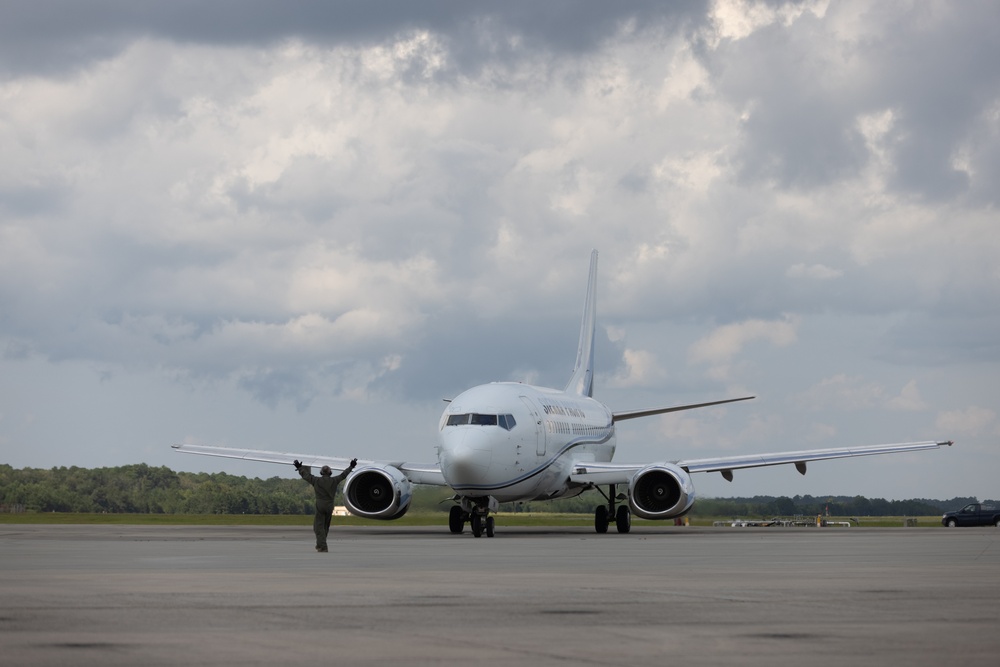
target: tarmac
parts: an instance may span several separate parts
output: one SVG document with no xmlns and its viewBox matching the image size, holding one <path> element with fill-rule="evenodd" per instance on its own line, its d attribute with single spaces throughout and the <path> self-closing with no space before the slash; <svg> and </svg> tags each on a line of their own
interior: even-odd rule
<svg viewBox="0 0 1000 667">
<path fill-rule="evenodd" d="M 261 665 L 329 662 L 344 665 L 527 665 L 906 665 L 996 665 L 1000 649 L 1000 530 L 993 528 L 716 528 L 636 526 L 629 535 L 598 535 L 584 528 L 539 529 L 506 527 L 499 523 L 495 539 L 450 534 L 446 528 L 333 527 L 329 554 L 316 553 L 308 527 L 199 527 L 0 525 L 0 665 Z"/>
</svg>

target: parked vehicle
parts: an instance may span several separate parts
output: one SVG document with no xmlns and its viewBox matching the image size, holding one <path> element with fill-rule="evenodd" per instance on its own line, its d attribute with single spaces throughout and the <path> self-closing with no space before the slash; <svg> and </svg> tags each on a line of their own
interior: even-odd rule
<svg viewBox="0 0 1000 667">
<path fill-rule="evenodd" d="M 942 524 L 948 527 L 967 526 L 981 526 L 992 525 L 1000 528 L 1000 507 L 993 505 L 988 505 L 977 503 L 970 503 L 960 510 L 945 513 L 942 518 Z"/>
</svg>

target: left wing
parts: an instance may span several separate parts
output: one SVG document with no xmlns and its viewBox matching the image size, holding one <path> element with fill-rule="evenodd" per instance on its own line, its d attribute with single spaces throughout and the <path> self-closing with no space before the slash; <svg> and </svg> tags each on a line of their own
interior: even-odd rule
<svg viewBox="0 0 1000 667">
<path fill-rule="evenodd" d="M 341 472 L 347 468 L 350 460 L 346 458 L 250 449 L 186 444 L 176 444 L 172 446 L 177 452 L 252 461 L 290 465 L 297 459 L 305 465 L 316 467 L 327 465 L 337 473 Z M 411 483 L 441 486 L 447 486 L 437 463 L 412 463 L 393 461 L 377 461 L 358 459 L 358 467 L 390 465 L 404 473 Z"/>
<path fill-rule="evenodd" d="M 775 453 L 699 459 L 677 462 L 678 466 L 689 472 L 721 472 L 726 479 L 732 481 L 732 470 L 739 469 L 788 464 L 793 464 L 802 475 L 806 474 L 806 462 L 861 456 L 910 452 L 937 448 L 941 446 L 952 446 L 953 440 L 939 442 L 931 441 L 880 445 L 845 448 L 836 448 Z"/>
<path fill-rule="evenodd" d="M 730 482 L 733 477 L 733 470 L 758 467 L 793 464 L 801 474 L 806 474 L 806 462 L 850 457 L 899 453 L 932 449 L 944 446 L 952 446 L 953 440 L 936 442 L 931 441 L 842 448 L 836 448 L 698 459 L 678 461 L 674 464 L 690 473 L 701 472 L 719 472 Z M 577 462 L 569 478 L 573 484 L 619 484 L 628 483 L 634 474 L 650 464 L 629 464 Z"/>
</svg>

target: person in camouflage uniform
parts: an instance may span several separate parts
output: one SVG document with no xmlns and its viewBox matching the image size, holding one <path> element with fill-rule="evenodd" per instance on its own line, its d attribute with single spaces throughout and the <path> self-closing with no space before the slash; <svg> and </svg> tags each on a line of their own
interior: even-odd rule
<svg viewBox="0 0 1000 667">
<path fill-rule="evenodd" d="M 316 498 L 315 503 L 316 508 L 313 527 L 316 538 L 316 552 L 328 552 L 327 538 L 334 508 L 334 500 L 339 483 L 346 478 L 357 465 L 356 457 L 340 475 L 333 476 L 331 468 L 325 465 L 322 467 L 320 476 L 312 475 L 310 466 L 305 466 L 299 460 L 294 461 L 294 465 L 302 479 L 313 486 Z"/>
</svg>

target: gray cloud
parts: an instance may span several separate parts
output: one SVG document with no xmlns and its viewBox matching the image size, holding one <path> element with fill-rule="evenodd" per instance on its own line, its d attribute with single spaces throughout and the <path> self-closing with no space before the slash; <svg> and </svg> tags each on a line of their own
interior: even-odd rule
<svg viewBox="0 0 1000 667">
<path fill-rule="evenodd" d="M 874 6 L 859 9 L 846 3 L 827 7 L 824 23 L 806 13 L 792 31 L 776 22 L 742 40 L 724 41 L 718 50 L 704 52 L 707 65 L 717 74 L 721 91 L 748 114 L 739 162 L 743 177 L 754 184 L 776 178 L 781 184 L 807 188 L 848 177 L 865 163 L 864 144 L 857 127 L 858 115 L 895 109 L 896 121 L 887 140 L 894 168 L 892 182 L 897 189 L 936 200 L 962 194 L 972 186 L 969 175 L 954 168 L 954 155 L 967 144 L 970 124 L 995 104 L 1000 78 L 992 64 L 1000 55 L 995 9 L 990 3 L 968 3 L 955 13 L 941 5 L 886 8 Z M 837 21 L 847 34 L 829 31 L 830 21 Z"/>
<path fill-rule="evenodd" d="M 375 3 L 334 2 L 322 3 L 295 0 L 277 5 L 264 1 L 221 0 L 209 3 L 181 1 L 169 3 L 102 0 L 85 5 L 67 0 L 53 0 L 43 3 L 6 3 L 5 20 L 0 30 L 0 61 L 9 75 L 35 73 L 50 75 L 86 67 L 95 60 L 110 58 L 135 39 L 152 38 L 185 43 L 266 47 L 291 38 L 326 46 L 380 43 L 408 30 L 428 30 L 448 36 L 457 68 L 476 70 L 488 61 L 523 56 L 527 52 L 558 52 L 577 54 L 593 50 L 624 25 L 633 24 L 640 28 L 665 20 L 686 24 L 701 20 L 700 7 L 664 5 L 656 2 L 634 2 L 616 5 L 590 0 L 579 2 L 556 0 L 544 3 L 513 2 L 498 8 L 451 0 L 414 3 L 403 0 Z"/>
<path fill-rule="evenodd" d="M 35 446 L 70 457 L 56 442 L 73 437 L 27 424 L 59 424 L 67 402 L 98 415 L 141 385 L 176 426 L 194 440 L 229 441 L 302 428 L 319 443 L 332 431 L 355 441 L 415 443 L 411 427 L 381 415 L 420 413 L 432 426 L 443 398 L 477 382 L 511 379 L 562 387 L 573 361 L 589 251 L 601 250 L 599 394 L 620 409 L 746 392 L 762 396 L 756 406 L 635 425 L 628 459 L 734 448 L 847 444 L 882 439 L 937 437 L 938 413 L 983 415 L 1000 410 L 981 399 L 994 388 L 1000 323 L 983 314 L 998 300 L 995 183 L 1000 156 L 996 27 L 989 4 L 951 5 L 552 3 L 481 7 L 471 3 L 223 4 L 11 3 L 0 31 L 0 138 L 6 150 L 0 173 L 0 373 L 11 401 L 0 424 L 0 448 L 15 463 Z M 851 413 L 853 395 L 806 419 L 794 400 L 842 377 L 844 392 L 877 388 L 861 419 Z M 54 401 L 55 388 L 80 388 L 73 399 Z M 909 406 L 904 424 L 890 404 Z"/>
</svg>

